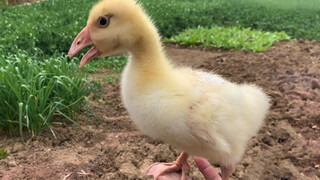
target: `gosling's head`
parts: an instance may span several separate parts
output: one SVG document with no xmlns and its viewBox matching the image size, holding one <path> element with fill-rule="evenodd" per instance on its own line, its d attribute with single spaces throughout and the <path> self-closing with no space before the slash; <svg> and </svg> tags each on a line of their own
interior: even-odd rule
<svg viewBox="0 0 320 180">
<path fill-rule="evenodd" d="M 151 36 L 157 36 L 156 30 L 148 17 L 140 5 L 133 0 L 103 0 L 98 3 L 91 9 L 87 24 L 83 30 L 79 33 L 73 42 L 68 53 L 69 57 L 73 56 L 80 50 L 89 45 L 93 44 L 93 47 L 85 54 L 80 63 L 80 68 L 92 59 L 96 57 L 101 57 L 113 55 L 129 51 L 133 51 L 142 43 Z"/>
</svg>

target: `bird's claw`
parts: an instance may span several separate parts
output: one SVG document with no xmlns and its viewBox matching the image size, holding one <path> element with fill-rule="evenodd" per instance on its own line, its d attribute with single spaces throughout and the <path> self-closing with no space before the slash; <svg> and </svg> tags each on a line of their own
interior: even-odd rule
<svg viewBox="0 0 320 180">
<path fill-rule="evenodd" d="M 176 161 L 175 161 L 171 163 L 155 163 L 150 166 L 147 170 L 147 175 L 151 176 L 151 174 L 154 178 L 154 180 L 159 180 L 157 179 L 161 176 L 172 176 L 172 173 L 176 173 L 180 175 L 180 180 L 185 180 L 186 178 L 185 173 L 186 167 L 191 168 L 191 166 L 188 162 L 184 164 L 182 164 Z"/>
</svg>

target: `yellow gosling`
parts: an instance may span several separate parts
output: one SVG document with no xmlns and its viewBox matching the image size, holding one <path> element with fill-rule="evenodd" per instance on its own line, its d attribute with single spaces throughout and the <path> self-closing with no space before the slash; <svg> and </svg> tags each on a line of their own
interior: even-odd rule
<svg viewBox="0 0 320 180">
<path fill-rule="evenodd" d="M 84 47 L 93 44 L 92 48 L 85 54 L 80 63 L 80 68 L 96 57 L 110 56 L 120 53 L 127 52 L 131 55 L 122 76 L 121 85 L 121 91 L 123 102 L 131 117 L 142 133 L 146 134 L 153 138 L 160 139 L 184 151 L 175 162 L 162 164 L 158 163 L 151 165 L 147 172 L 148 175 L 152 175 L 156 179 L 173 171 L 181 172 L 181 179 L 186 179 L 185 170 L 189 166 L 187 160 L 189 154 L 207 158 L 221 165 L 222 179 L 227 180 L 231 174 L 235 165 L 241 158 L 244 153 L 248 140 L 255 135 L 261 126 L 269 108 L 269 98 L 261 89 L 254 85 L 248 84 L 237 84 L 229 82 L 216 74 L 199 71 L 184 67 L 175 67 L 165 55 L 157 30 L 141 6 L 133 0 L 103 0 L 95 5 L 91 11 L 86 26 L 75 39 L 70 48 L 69 55 L 71 57 Z"/>
</svg>

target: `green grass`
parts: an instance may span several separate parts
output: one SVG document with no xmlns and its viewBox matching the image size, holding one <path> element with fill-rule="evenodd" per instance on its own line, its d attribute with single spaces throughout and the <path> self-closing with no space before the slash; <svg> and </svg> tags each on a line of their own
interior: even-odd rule
<svg viewBox="0 0 320 180">
<path fill-rule="evenodd" d="M 57 52 L 63 52 L 67 53 L 72 41 L 80 30 L 85 26 L 89 10 L 94 3 L 94 1 L 88 0 L 72 0 L 68 1 L 62 0 L 56 0 L 52 1 L 46 1 L 23 6 L 18 6 L 0 7 L 0 30 L 0 54 L 8 54 L 15 53 L 19 48 L 26 51 L 31 55 L 44 56 L 50 56 Z"/>
<path fill-rule="evenodd" d="M 107 76 L 102 78 L 101 80 L 103 81 L 110 82 L 114 82 L 118 80 L 119 78 L 119 76 L 110 75 L 112 76 Z"/>
<path fill-rule="evenodd" d="M 7 151 L 3 150 L 5 149 L 0 149 L 0 159 L 5 159 L 7 156 Z"/>
<path fill-rule="evenodd" d="M 310 40 L 313 39 L 320 41 L 320 9 L 318 1 L 314 0 L 308 0 L 308 2 L 315 2 L 312 4 L 318 4 L 309 9 L 313 5 L 305 4 L 300 0 L 281 0 L 283 1 L 270 0 L 268 1 L 274 3 L 264 3 L 260 0 L 219 0 L 215 1 L 209 0 L 178 0 L 174 1 L 162 0 L 141 0 L 143 4 L 145 4 L 146 9 L 155 21 L 161 33 L 165 37 L 170 37 L 177 34 L 186 29 L 193 28 L 200 26 L 205 27 L 217 26 L 230 27 L 234 27 L 234 26 L 261 30 L 271 32 L 279 32 L 284 31 L 293 38 L 297 39 L 301 38 Z M 278 7 L 278 2 L 282 2 Z"/>
<path fill-rule="evenodd" d="M 272 0 L 265 1 L 255 0 L 219 0 L 215 1 L 209 0 L 140 0 L 148 13 L 154 20 L 160 32 L 163 37 L 170 37 L 177 34 L 186 29 L 193 28 L 200 26 L 205 27 L 217 26 L 230 27 L 234 26 L 261 30 L 271 32 L 284 31 L 293 38 L 315 39 L 320 42 L 320 12 L 319 3 L 315 0 L 307 0 L 307 2 L 300 0 L 284 0 L 280 1 Z M 0 7 L 0 54 L 8 54 L 15 53 L 19 49 L 26 50 L 31 56 L 46 56 L 46 59 L 57 52 L 68 52 L 71 43 L 75 37 L 86 24 L 87 17 L 90 9 L 96 1 L 88 0 L 56 0 L 52 1 L 46 1 L 25 6 L 4 7 Z"/>
<path fill-rule="evenodd" d="M 53 124 L 60 124 L 59 118 L 55 119 L 54 117 L 59 116 L 77 124 L 73 119 L 77 114 L 86 104 L 87 97 L 91 91 L 95 91 L 96 85 L 87 79 L 86 74 L 78 70 L 78 62 L 72 61 L 68 62 L 68 56 L 58 54 L 50 58 L 40 60 L 30 56 L 22 51 L 16 54 L 18 55 L 0 56 L 0 129 L 8 129 L 11 134 L 19 132 L 22 137 L 25 129 L 34 135 L 46 128 L 49 128 L 54 136 L 56 136 L 51 128 Z"/>
<path fill-rule="evenodd" d="M 294 10 L 316 11 L 320 10 L 320 4 L 318 0 L 278 0 L 280 1 L 272 0 L 229 0 L 227 0 L 233 4 L 247 4 L 259 6 L 263 6 L 269 8 L 277 9 Z"/>
<path fill-rule="evenodd" d="M 102 58 L 97 58 L 90 61 L 91 62 L 85 65 L 87 66 L 84 66 L 84 70 L 87 72 L 91 73 L 95 73 L 100 71 L 105 68 L 109 69 L 112 71 L 110 72 L 116 73 L 121 72 L 127 62 L 127 56 L 110 56 L 112 57 Z"/>
<path fill-rule="evenodd" d="M 212 47 L 228 49 L 245 50 L 251 50 L 256 52 L 260 52 L 265 50 L 271 46 L 275 42 L 282 40 L 287 40 L 291 38 L 284 32 L 273 32 L 273 33 L 254 30 L 247 28 L 241 28 L 237 27 L 227 28 L 215 26 L 214 27 L 208 28 L 199 27 L 195 29 L 188 29 L 181 33 L 169 39 L 165 39 L 165 42 L 172 42 L 180 44 L 189 45 L 202 45 L 207 48 L 208 47 Z"/>
</svg>

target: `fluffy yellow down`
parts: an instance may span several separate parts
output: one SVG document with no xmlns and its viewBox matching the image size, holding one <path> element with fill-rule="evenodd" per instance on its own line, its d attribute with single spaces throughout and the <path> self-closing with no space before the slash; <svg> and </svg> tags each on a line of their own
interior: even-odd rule
<svg viewBox="0 0 320 180">
<path fill-rule="evenodd" d="M 255 135 L 261 126 L 269 108 L 269 98 L 261 89 L 254 85 L 232 83 L 215 74 L 198 71 L 187 68 L 175 67 L 166 56 L 163 50 L 157 30 L 152 22 L 141 7 L 132 0 L 104 0 L 94 6 L 90 13 L 88 24 L 90 28 L 90 36 L 94 44 L 99 51 L 103 52 L 103 57 L 127 51 L 130 55 L 129 61 L 122 75 L 121 86 L 121 93 L 124 104 L 134 122 L 142 132 L 154 138 L 160 139 L 190 154 L 205 157 L 222 165 L 234 165 L 243 155 L 248 140 Z M 96 25 L 97 19 L 103 15 L 112 15 L 109 26 L 105 28 L 101 28 Z"/>
</svg>

